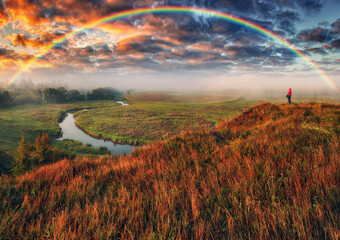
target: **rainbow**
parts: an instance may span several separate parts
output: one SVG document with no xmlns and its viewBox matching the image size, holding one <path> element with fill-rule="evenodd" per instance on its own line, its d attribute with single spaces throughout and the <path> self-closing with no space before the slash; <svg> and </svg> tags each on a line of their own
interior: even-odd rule
<svg viewBox="0 0 340 240">
<path fill-rule="evenodd" d="M 42 49 L 36 56 L 31 59 L 24 65 L 21 68 L 7 83 L 6 86 L 13 84 L 25 71 L 29 70 L 30 66 L 52 49 L 73 36 L 87 29 L 96 27 L 102 24 L 127 17 L 148 14 L 171 13 L 187 13 L 198 14 L 218 18 L 224 20 L 246 27 L 264 35 L 287 48 L 292 52 L 303 59 L 308 64 L 318 73 L 325 82 L 328 85 L 337 92 L 338 88 L 320 67 L 314 62 L 304 53 L 298 49 L 292 44 L 278 35 L 259 25 L 239 17 L 226 13 L 209 9 L 195 7 L 177 6 L 159 6 L 157 7 L 149 7 L 132 9 L 118 12 L 108 15 L 80 27 L 72 31 L 57 39 L 51 44 Z"/>
</svg>

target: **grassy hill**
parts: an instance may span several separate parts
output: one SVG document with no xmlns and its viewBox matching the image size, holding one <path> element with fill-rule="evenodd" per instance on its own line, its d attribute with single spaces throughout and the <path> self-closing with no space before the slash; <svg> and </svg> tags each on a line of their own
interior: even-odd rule
<svg viewBox="0 0 340 240">
<path fill-rule="evenodd" d="M 340 165 L 339 148 L 340 126 L 340 105 L 318 103 L 318 104 L 285 105 L 262 104 L 252 108 L 230 121 L 223 121 L 214 129 L 204 129 L 183 133 L 164 141 L 155 143 L 136 149 L 131 155 L 118 158 L 109 158 L 65 160 L 43 167 L 19 177 L 4 176 L 0 177 L 0 238 L 41 238 L 94 239 L 120 238 L 125 239 L 196 239 L 289 238 L 321 238 L 338 239 L 340 232 L 339 228 L 340 216 Z"/>
</svg>

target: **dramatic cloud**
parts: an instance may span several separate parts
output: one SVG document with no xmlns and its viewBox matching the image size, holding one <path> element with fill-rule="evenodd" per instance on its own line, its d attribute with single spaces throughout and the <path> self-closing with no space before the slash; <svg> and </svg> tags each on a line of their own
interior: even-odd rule
<svg viewBox="0 0 340 240">
<path fill-rule="evenodd" d="M 181 70 L 210 71 L 210 70 L 242 72 L 292 71 L 292 69 L 304 69 L 304 65 L 295 66 L 298 57 L 272 39 L 244 26 L 200 14 L 163 13 L 161 14 L 150 14 L 124 18 L 85 30 L 60 44 L 40 58 L 31 68 L 32 72 L 57 70 L 69 73 L 117 71 L 124 73 L 136 70 L 166 71 Z M 317 0 L 281 0 L 277 1 L 259 0 L 109 0 L 0 0 L 0 26 L 3 32 L 0 38 L 0 66 L 4 69 L 18 69 L 30 59 L 65 34 L 102 17 L 120 11 L 139 7 L 169 5 L 202 7 L 234 14 L 257 24 L 277 34 L 293 43 L 312 58 L 330 57 L 332 64 L 336 63 L 334 56 L 340 47 L 340 20 L 325 21 L 320 18 L 320 24 L 312 28 L 302 29 L 306 16 L 314 16 L 322 10 L 324 2 Z M 330 3 L 339 0 L 329 0 Z"/>
<path fill-rule="evenodd" d="M 337 40 L 333 40 L 330 44 L 333 48 L 335 48 L 339 49 L 340 47 L 340 39 L 335 39 Z"/>
<path fill-rule="evenodd" d="M 305 50 L 310 53 L 315 53 L 323 55 L 327 54 L 327 51 L 326 53 L 325 48 L 321 47 L 318 47 L 314 48 L 310 48 Z"/>
<path fill-rule="evenodd" d="M 8 16 L 6 4 L 4 0 L 0 0 L 0 25 L 6 24 L 8 21 L 8 17 L 10 16 Z"/>
<path fill-rule="evenodd" d="M 331 34 L 330 30 L 323 28 L 319 27 L 314 29 L 304 31 L 299 34 L 298 36 L 301 40 L 315 42 L 321 42 L 319 43 L 325 42 L 331 39 Z"/>
<path fill-rule="evenodd" d="M 340 20 L 339 18 L 336 22 L 332 23 L 331 27 L 332 27 L 333 32 L 337 34 L 340 34 Z"/>
<path fill-rule="evenodd" d="M 335 50 L 340 48 L 340 21 L 338 20 L 330 24 L 326 23 L 320 24 L 318 25 L 323 25 L 323 27 L 319 27 L 312 29 L 306 30 L 299 33 L 298 36 L 301 40 L 311 43 L 323 43 L 322 46 L 315 47 L 311 47 L 306 51 L 325 55 L 329 52 L 331 53 L 333 52 L 329 50 Z"/>
<path fill-rule="evenodd" d="M 41 48 L 47 45 L 48 44 L 52 43 L 53 39 L 55 39 L 63 35 L 64 34 L 58 33 L 60 34 L 43 33 L 45 34 L 41 36 L 39 36 L 36 38 L 31 38 L 22 34 L 13 34 L 5 36 L 7 39 L 11 41 L 14 46 L 18 46 L 18 45 L 26 47 Z"/>
<path fill-rule="evenodd" d="M 6 48 L 1 48 L 0 46 L 0 72 L 7 71 L 13 67 L 18 64 L 22 64 L 24 63 L 32 57 L 32 55 L 26 54 L 22 54 L 18 53 L 13 50 Z"/>
</svg>

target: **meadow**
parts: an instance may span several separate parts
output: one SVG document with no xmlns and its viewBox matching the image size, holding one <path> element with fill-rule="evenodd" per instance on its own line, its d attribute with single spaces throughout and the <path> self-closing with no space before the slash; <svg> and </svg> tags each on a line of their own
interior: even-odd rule
<svg viewBox="0 0 340 240">
<path fill-rule="evenodd" d="M 125 96 L 130 105 L 117 108 L 99 108 L 84 112 L 79 112 L 75 113 L 75 124 L 86 132 L 93 136 L 109 139 L 115 142 L 122 143 L 136 144 L 138 145 L 153 142 L 171 137 L 185 130 L 192 129 L 199 129 L 203 126 L 208 127 L 212 127 L 221 120 L 225 118 L 234 116 L 246 108 L 255 104 L 255 101 L 250 101 L 239 98 L 234 98 L 223 95 L 216 96 L 202 95 L 190 95 L 163 93 L 138 93 Z"/>
<path fill-rule="evenodd" d="M 33 142 L 37 134 L 43 132 L 47 133 L 52 137 L 56 137 L 60 135 L 60 129 L 58 124 L 63 118 L 66 111 L 75 111 L 80 109 L 96 107 L 100 107 L 117 106 L 118 104 L 113 101 L 87 101 L 65 104 L 50 104 L 26 105 L 0 109 L 0 149 L 12 155 L 14 154 L 14 150 L 18 147 L 18 142 L 21 138 L 23 131 L 27 141 Z"/>
<path fill-rule="evenodd" d="M 110 153 L 106 147 L 95 148 L 90 144 L 83 145 L 81 142 L 73 140 L 66 139 L 62 139 L 64 140 L 54 142 L 53 144 L 54 148 L 64 151 L 67 155 L 75 157 L 76 156 L 80 157 L 83 156 L 90 156 L 105 155 L 110 154 Z"/>
<path fill-rule="evenodd" d="M 324 103 L 298 104 L 273 104 L 265 103 L 248 109 L 238 116 L 230 120 L 223 120 L 213 128 L 209 127 L 195 130 L 184 131 L 173 137 L 138 148 L 130 155 L 120 157 L 108 156 L 95 159 L 79 158 L 72 160 L 63 160 L 16 177 L 6 175 L 0 176 L 0 239 L 25 238 L 74 239 L 279 239 L 339 239 L 340 205 L 340 156 L 339 140 L 340 136 L 340 105 Z"/>
</svg>

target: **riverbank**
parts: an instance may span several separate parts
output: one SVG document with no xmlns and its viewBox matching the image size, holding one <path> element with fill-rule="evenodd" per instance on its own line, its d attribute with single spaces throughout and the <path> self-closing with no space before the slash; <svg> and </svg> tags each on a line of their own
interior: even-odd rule
<svg viewBox="0 0 340 240">
<path fill-rule="evenodd" d="M 24 105 L 1 109 L 0 110 L 0 149 L 8 154 L 13 156 L 23 132 L 27 141 L 34 142 L 36 135 L 43 132 L 48 133 L 51 139 L 60 137 L 60 130 L 59 123 L 64 119 L 66 112 L 76 109 L 80 109 L 96 107 L 106 107 L 111 106 L 114 104 L 118 104 L 110 100 L 104 101 L 90 101 L 78 102 L 63 104 L 51 104 L 29 105 Z"/>
<path fill-rule="evenodd" d="M 106 148 L 110 153 L 115 155 L 130 154 L 134 147 L 129 144 L 119 144 L 109 140 L 110 139 L 104 139 L 99 136 L 92 136 L 78 126 L 75 121 L 74 114 L 70 113 L 67 113 L 65 118 L 59 125 L 63 132 L 62 137 L 55 141 L 68 140 L 80 141 L 84 145 L 94 147 L 99 149 L 102 148 Z M 128 104 L 121 102 L 116 102 L 122 106 L 127 106 Z M 87 112 L 89 109 L 84 109 L 79 112 Z M 119 107 L 117 106 L 110 106 L 113 107 Z M 94 109 L 96 108 L 91 108 Z"/>
<path fill-rule="evenodd" d="M 216 123 L 225 118 L 236 116 L 237 114 L 256 103 L 239 98 L 225 102 L 213 103 L 188 103 L 134 102 L 130 105 L 123 108 L 104 108 L 94 109 L 88 112 L 77 112 L 75 115 L 76 120 L 75 122 L 78 127 L 91 136 L 110 140 L 117 143 L 126 143 L 136 145 L 142 145 L 160 140 L 166 139 L 179 133 L 190 129 L 195 130 L 199 129 L 203 126 L 208 127 L 214 127 Z"/>
</svg>

